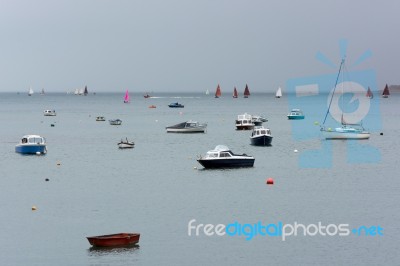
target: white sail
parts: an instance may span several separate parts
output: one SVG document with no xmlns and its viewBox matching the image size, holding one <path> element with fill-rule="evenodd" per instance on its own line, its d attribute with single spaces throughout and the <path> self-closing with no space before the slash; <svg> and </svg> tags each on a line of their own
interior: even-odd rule
<svg viewBox="0 0 400 266">
<path fill-rule="evenodd" d="M 77 95 L 79 94 L 79 89 L 75 89 L 74 94 Z"/>
<path fill-rule="evenodd" d="M 277 91 L 276 92 L 276 98 L 281 98 L 282 96 L 282 91 L 280 87 L 279 87 Z"/>
<path fill-rule="evenodd" d="M 28 94 L 30 97 L 33 93 L 34 95 L 34 92 L 31 86 L 28 93 Z"/>
<path fill-rule="evenodd" d="M 205 93 L 207 95 L 209 95 L 209 90 L 207 89 Z"/>
</svg>

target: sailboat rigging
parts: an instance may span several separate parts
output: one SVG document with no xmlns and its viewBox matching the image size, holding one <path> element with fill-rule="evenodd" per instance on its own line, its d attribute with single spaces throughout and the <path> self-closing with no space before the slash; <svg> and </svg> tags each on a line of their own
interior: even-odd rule
<svg viewBox="0 0 400 266">
<path fill-rule="evenodd" d="M 325 127 L 325 123 L 330 110 L 335 93 L 342 70 L 344 67 L 345 59 L 343 58 L 341 62 L 336 80 L 329 103 L 327 111 L 324 118 L 323 123 L 320 130 L 326 139 L 367 139 L 370 137 L 370 133 L 363 128 L 362 124 L 348 124 L 345 120 L 343 116 L 343 111 L 341 117 L 341 127 L 333 128 L 328 127 L 328 128 Z M 341 83 L 342 93 L 342 99 L 343 101 L 344 89 L 344 82 Z"/>
</svg>

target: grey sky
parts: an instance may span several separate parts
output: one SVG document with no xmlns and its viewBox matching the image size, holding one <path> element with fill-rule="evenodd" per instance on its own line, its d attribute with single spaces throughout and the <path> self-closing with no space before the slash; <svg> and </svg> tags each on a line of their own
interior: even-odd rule
<svg viewBox="0 0 400 266">
<path fill-rule="evenodd" d="M 400 1 L 387 1 L 337 0 L 333 1 L 287 0 L 268 1 L 242 0 L 145 0 L 141 1 L 103 0 L 90 1 L 82 0 L 48 0 L 36 1 L 0 0 L 0 91 L 27 91 L 31 85 L 37 91 L 44 87 L 46 91 L 69 91 L 87 85 L 90 91 L 124 91 L 128 89 L 133 92 L 189 91 L 193 92 L 214 91 L 219 82 L 223 92 L 231 93 L 235 85 L 241 92 L 247 82 L 251 91 L 264 92 L 275 91 L 278 86 L 284 87 L 287 79 L 336 72 L 314 58 L 318 50 L 336 63 L 340 61 L 339 39 L 348 39 L 347 61 L 354 62 L 365 50 L 372 50 L 373 56 L 353 70 L 372 68 L 376 70 L 379 88 L 386 83 L 399 85 L 400 39 L 399 35 L 400 23 L 398 16 Z"/>
</svg>

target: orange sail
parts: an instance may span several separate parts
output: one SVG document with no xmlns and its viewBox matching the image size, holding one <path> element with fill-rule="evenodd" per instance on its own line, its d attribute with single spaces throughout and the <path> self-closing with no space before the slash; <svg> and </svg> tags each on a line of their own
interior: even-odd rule
<svg viewBox="0 0 400 266">
<path fill-rule="evenodd" d="M 215 94 L 215 98 L 219 98 L 221 96 L 221 92 L 220 85 L 218 84 Z"/>
<path fill-rule="evenodd" d="M 250 96 L 250 92 L 247 83 L 244 91 L 244 98 L 248 98 Z"/>
<path fill-rule="evenodd" d="M 234 87 L 233 98 L 238 98 L 238 93 L 236 87 Z"/>
</svg>

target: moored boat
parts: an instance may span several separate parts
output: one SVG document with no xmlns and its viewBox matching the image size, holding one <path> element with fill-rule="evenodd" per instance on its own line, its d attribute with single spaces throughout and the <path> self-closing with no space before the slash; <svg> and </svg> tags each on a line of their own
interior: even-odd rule
<svg viewBox="0 0 400 266">
<path fill-rule="evenodd" d="M 96 121 L 105 121 L 105 117 L 103 116 L 97 116 L 96 119 Z"/>
<path fill-rule="evenodd" d="M 197 161 L 205 168 L 223 168 L 246 167 L 253 167 L 255 159 L 253 156 L 249 156 L 245 154 L 239 155 L 233 153 L 227 146 L 221 145 L 217 145 L 214 150 L 208 151 L 204 158 L 202 155 Z"/>
<path fill-rule="evenodd" d="M 342 69 L 345 69 L 345 59 L 343 58 L 340 65 L 339 69 L 338 74 L 334 88 L 331 94 L 331 99 L 321 127 L 320 130 L 322 134 L 325 139 L 369 139 L 370 135 L 368 131 L 363 128 L 362 123 L 356 124 L 347 123 L 342 112 L 341 117 L 341 126 L 333 128 L 324 126 L 327 118 L 327 117 L 330 112 L 330 109 L 333 97 L 335 97 L 335 91 L 338 84 L 339 79 L 341 76 Z M 342 105 L 345 91 L 344 87 L 346 83 L 340 83 L 341 87 L 341 91 Z M 343 80 L 344 78 L 342 73 Z"/>
<path fill-rule="evenodd" d="M 370 133 L 364 129 L 361 125 L 357 124 L 353 125 L 345 125 L 344 123 L 341 127 L 333 128 L 328 128 L 324 130 L 321 130 L 322 133 L 325 139 L 369 139 L 370 135 Z"/>
<path fill-rule="evenodd" d="M 272 137 L 270 129 L 259 126 L 261 127 L 254 127 L 254 128 L 250 137 L 251 144 L 257 146 L 271 146 L 272 138 L 274 137 Z"/>
<path fill-rule="evenodd" d="M 121 125 L 122 124 L 122 120 L 118 119 L 111 119 L 113 120 L 109 120 L 110 125 Z"/>
<path fill-rule="evenodd" d="M 249 130 L 253 129 L 255 125 L 253 122 L 252 117 L 250 114 L 244 113 L 245 114 L 238 115 L 237 119 L 235 121 L 235 125 L 237 130 Z"/>
<path fill-rule="evenodd" d="M 44 154 L 47 152 L 46 143 L 45 139 L 42 137 L 38 135 L 27 135 L 23 136 L 20 142 L 20 143 L 15 146 L 15 150 L 17 153 L 26 154 Z"/>
<path fill-rule="evenodd" d="M 170 108 L 184 108 L 184 105 L 177 102 L 173 103 L 172 103 L 168 105 Z"/>
<path fill-rule="evenodd" d="M 121 139 L 121 141 L 117 144 L 120 149 L 122 149 L 133 148 L 135 144 L 134 143 L 133 141 L 128 141 L 127 137 L 125 141 Z"/>
<path fill-rule="evenodd" d="M 188 120 L 190 121 L 183 122 L 172 126 L 166 127 L 166 131 L 169 133 L 204 133 L 206 132 L 207 124 L 205 123 L 200 123 L 196 121 Z"/>
<path fill-rule="evenodd" d="M 56 116 L 56 114 L 55 110 L 45 110 L 44 112 L 44 116 Z"/>
<path fill-rule="evenodd" d="M 138 233 L 120 233 L 116 234 L 104 235 L 97 236 L 87 237 L 88 240 L 91 245 L 98 247 L 114 247 L 123 246 L 134 245 L 138 243 L 140 238 L 140 234 Z"/>
<path fill-rule="evenodd" d="M 300 120 L 305 118 L 304 114 L 303 113 L 300 109 L 292 109 L 288 115 L 287 116 L 288 119 L 291 120 Z"/>
</svg>

